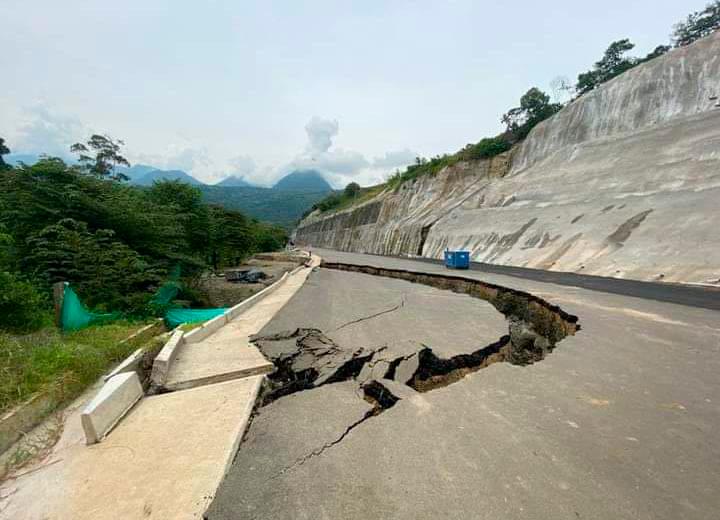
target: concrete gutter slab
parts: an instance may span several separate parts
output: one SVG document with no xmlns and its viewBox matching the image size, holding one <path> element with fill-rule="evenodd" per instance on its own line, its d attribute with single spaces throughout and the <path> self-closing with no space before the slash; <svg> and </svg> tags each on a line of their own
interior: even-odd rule
<svg viewBox="0 0 720 520">
<path fill-rule="evenodd" d="M 183 391 L 144 398 L 101 444 L 85 447 L 80 440 L 65 446 L 40 468 L 14 479 L 7 501 L 3 502 L 2 517 L 29 520 L 61 520 L 86 518 L 95 520 L 146 519 L 155 520 L 201 518 L 235 455 L 248 423 L 263 377 L 257 376 Z"/>
<path fill-rule="evenodd" d="M 167 390 L 182 390 L 208 384 L 272 372 L 275 368 L 249 340 L 250 336 L 257 334 L 292 297 L 302 285 L 310 272 L 311 268 L 306 268 L 286 277 L 284 282 L 253 305 L 205 338 L 200 341 L 181 345 L 169 370 L 164 386 Z"/>
</svg>

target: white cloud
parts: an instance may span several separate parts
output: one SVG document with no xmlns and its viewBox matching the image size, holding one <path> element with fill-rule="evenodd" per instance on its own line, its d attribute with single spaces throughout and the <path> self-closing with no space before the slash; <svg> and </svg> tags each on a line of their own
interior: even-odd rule
<svg viewBox="0 0 720 520">
<path fill-rule="evenodd" d="M 377 168 L 384 169 L 382 168 L 392 169 L 406 166 L 414 162 L 417 154 L 408 149 L 404 149 L 402 150 L 386 152 L 384 156 L 374 158 L 372 165 Z"/>
<path fill-rule="evenodd" d="M 232 171 L 231 175 L 246 176 L 253 174 L 256 170 L 257 166 L 253 158 L 247 155 L 240 155 L 230 159 L 229 163 Z"/>
<path fill-rule="evenodd" d="M 11 147 L 13 151 L 18 152 L 44 154 L 66 158 L 71 156 L 69 149 L 71 145 L 88 137 L 91 132 L 77 119 L 51 110 L 41 102 L 29 107 L 25 107 L 22 112 L 23 121 L 19 128 L 14 142 Z"/>
<path fill-rule="evenodd" d="M 332 140 L 339 132 L 339 124 L 337 120 L 330 120 L 315 116 L 306 124 L 305 128 L 308 138 L 307 151 L 310 156 L 326 153 L 332 145 Z"/>
<path fill-rule="evenodd" d="M 333 141 L 338 136 L 340 128 L 337 120 L 313 116 L 305 126 L 307 140 L 301 152 L 282 166 L 258 165 L 250 155 L 238 155 L 227 159 L 219 158 L 204 147 L 199 147 L 189 138 L 174 136 L 178 140 L 150 153 L 137 151 L 137 147 L 130 143 L 122 150 L 132 164 L 145 164 L 165 170 L 179 169 L 187 172 L 204 182 L 213 183 L 231 175 L 237 175 L 260 185 L 270 185 L 280 177 L 296 170 L 314 169 L 320 171 L 334 187 L 342 187 L 353 181 L 364 185 L 382 182 L 390 172 L 413 162 L 416 154 L 407 149 L 386 152 L 383 156 L 370 159 L 356 150 L 336 148 Z M 68 158 L 73 156 L 69 151 L 70 144 L 85 140 L 93 133 L 107 133 L 94 131 L 76 118 L 50 110 L 44 103 L 38 103 L 30 107 L 16 110 L 23 117 L 9 143 L 14 153 L 44 153 Z"/>
<path fill-rule="evenodd" d="M 313 169 L 322 172 L 335 187 L 341 187 L 353 181 L 363 184 L 370 184 L 381 182 L 392 169 L 404 166 L 413 162 L 416 154 L 407 149 L 387 152 L 384 156 L 374 158 L 371 162 L 361 152 L 340 148 L 333 148 L 333 140 L 339 133 L 339 121 L 313 116 L 305 126 L 308 139 L 304 150 L 288 163 L 276 170 L 273 177 L 277 178 L 295 170 Z"/>
</svg>

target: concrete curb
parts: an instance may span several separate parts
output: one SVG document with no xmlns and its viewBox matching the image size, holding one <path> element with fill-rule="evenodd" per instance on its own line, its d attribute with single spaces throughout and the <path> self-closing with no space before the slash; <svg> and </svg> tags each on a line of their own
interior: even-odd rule
<svg viewBox="0 0 720 520">
<path fill-rule="evenodd" d="M 285 282 L 289 275 L 289 273 L 285 272 L 280 279 L 256 294 L 230 308 L 227 313 L 230 317 L 231 320 L 243 312 L 276 290 Z"/>
<path fill-rule="evenodd" d="M 141 347 L 132 353 L 126 358 L 114 369 L 103 378 L 106 383 L 111 378 L 119 374 L 129 372 L 135 372 L 140 376 L 140 372 L 144 351 Z"/>
<path fill-rule="evenodd" d="M 133 405 L 143 397 L 143 390 L 136 372 L 126 372 L 110 378 L 97 394 L 87 405 L 81 415 L 81 421 L 85 436 L 88 445 L 100 442 L 119 421 L 123 418 Z"/>
<path fill-rule="evenodd" d="M 164 385 L 172 362 L 177 354 L 178 348 L 184 343 L 184 331 L 177 329 L 172 335 L 165 345 L 154 359 L 151 374 L 151 384 L 159 387 Z"/>
</svg>

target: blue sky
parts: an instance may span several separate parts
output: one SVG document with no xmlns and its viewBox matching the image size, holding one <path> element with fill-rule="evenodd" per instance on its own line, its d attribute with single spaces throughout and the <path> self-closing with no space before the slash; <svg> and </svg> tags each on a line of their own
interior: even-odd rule
<svg viewBox="0 0 720 520">
<path fill-rule="evenodd" d="M 187 170 L 203 181 L 213 182 L 236 172 L 265 185 L 295 167 L 319 167 L 339 186 L 354 178 L 364 184 L 374 182 L 419 154 L 425 156 L 452 151 L 501 130 L 500 118 L 531 85 L 551 92 L 550 82 L 559 75 L 574 80 L 579 72 L 589 69 L 611 41 L 629 36 L 639 56 L 668 41 L 672 25 L 704 6 L 704 0 L 606 0 L 601 3 L 564 0 L 500 2 L 462 1 L 432 2 L 388 1 L 239 1 L 125 0 L 121 2 L 66 0 L 0 0 L 0 72 L 0 133 L 15 152 L 62 154 L 71 143 L 98 131 L 125 140 L 127 157 L 133 162 Z"/>
</svg>

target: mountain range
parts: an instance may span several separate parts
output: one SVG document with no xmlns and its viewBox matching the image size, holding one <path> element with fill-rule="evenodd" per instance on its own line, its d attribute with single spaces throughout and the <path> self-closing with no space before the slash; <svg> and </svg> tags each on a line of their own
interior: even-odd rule
<svg viewBox="0 0 720 520">
<path fill-rule="evenodd" d="M 291 228 L 307 209 L 330 193 L 333 189 L 321 173 L 315 170 L 301 170 L 293 171 L 276 182 L 272 188 L 259 187 L 236 175 L 232 175 L 213 185 L 206 185 L 183 170 L 163 170 L 146 164 L 138 164 L 131 167 L 122 167 L 117 170 L 129 178 L 128 183 L 139 186 L 151 186 L 155 181 L 168 180 L 177 180 L 197 187 L 201 190 L 204 199 L 208 202 L 244 212 L 251 217 Z M 20 163 L 33 164 L 39 160 L 40 156 L 33 154 L 10 154 L 4 157 L 9 164 L 16 165 Z"/>
</svg>

